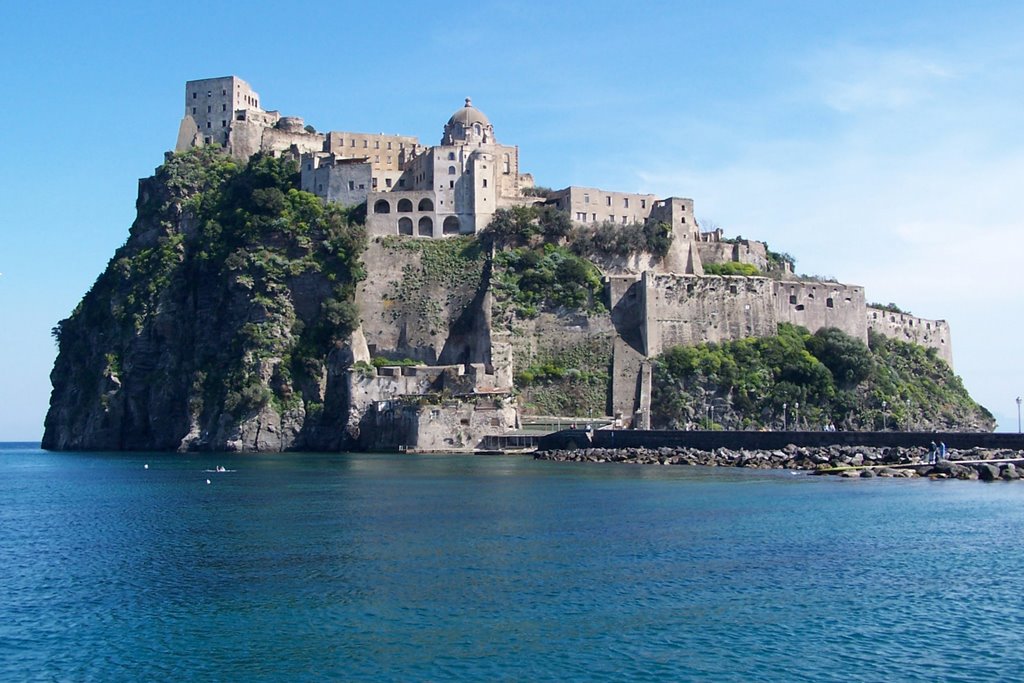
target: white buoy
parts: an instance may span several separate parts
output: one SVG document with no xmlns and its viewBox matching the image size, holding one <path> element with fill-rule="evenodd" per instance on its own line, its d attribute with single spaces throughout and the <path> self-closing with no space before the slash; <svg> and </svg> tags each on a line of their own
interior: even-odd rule
<svg viewBox="0 0 1024 683">
<path fill-rule="evenodd" d="M 211 482 L 208 478 L 205 483 L 209 485 Z"/>
<path fill-rule="evenodd" d="M 144 469 L 148 469 L 149 467 L 148 463 L 144 465 Z"/>
</svg>

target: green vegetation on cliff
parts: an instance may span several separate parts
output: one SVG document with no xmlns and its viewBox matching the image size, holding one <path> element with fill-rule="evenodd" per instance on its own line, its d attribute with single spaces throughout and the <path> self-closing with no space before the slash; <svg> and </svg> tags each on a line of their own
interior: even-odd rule
<svg viewBox="0 0 1024 683">
<path fill-rule="evenodd" d="M 243 168 L 213 146 L 169 156 L 153 177 L 141 181 L 137 217 L 128 239 L 70 317 L 53 328 L 60 350 L 53 376 L 55 389 L 44 442 L 51 447 L 225 447 L 259 411 L 270 405 L 284 425 L 287 412 L 318 416 L 331 401 L 324 380 L 329 356 L 358 323 L 354 289 L 363 272 L 358 258 L 366 244 L 360 213 L 323 205 L 317 197 L 298 190 L 298 174 L 294 162 L 256 154 Z M 295 419 L 294 430 L 315 428 L 314 420 Z"/>
<path fill-rule="evenodd" d="M 832 327 L 811 334 L 805 329 L 783 323 L 777 336 L 669 349 L 653 364 L 652 421 L 657 428 L 797 428 L 820 429 L 830 422 L 843 429 L 991 429 L 992 416 L 970 398 L 959 379 L 933 351 L 871 333 L 869 346 Z"/>
<path fill-rule="evenodd" d="M 612 341 L 610 336 L 592 336 L 584 340 L 568 344 L 554 344 L 541 348 L 535 356 L 532 364 L 516 374 L 515 383 L 520 392 L 520 404 L 525 413 L 555 416 L 604 416 L 608 411 L 610 384 L 610 368 L 612 360 Z"/>
</svg>

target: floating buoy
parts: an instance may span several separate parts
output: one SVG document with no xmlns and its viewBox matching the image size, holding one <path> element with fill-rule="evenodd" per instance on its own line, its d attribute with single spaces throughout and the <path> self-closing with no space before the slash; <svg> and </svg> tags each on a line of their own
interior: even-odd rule
<svg viewBox="0 0 1024 683">
<path fill-rule="evenodd" d="M 148 463 L 146 464 L 144 464 L 144 469 L 148 469 L 149 467 Z"/>
<path fill-rule="evenodd" d="M 211 481 L 208 479 L 206 479 L 206 484 L 211 484 Z"/>
</svg>

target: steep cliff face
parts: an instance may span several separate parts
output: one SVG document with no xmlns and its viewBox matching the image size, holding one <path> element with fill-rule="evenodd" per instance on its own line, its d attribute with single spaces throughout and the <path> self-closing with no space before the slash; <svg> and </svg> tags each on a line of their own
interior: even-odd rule
<svg viewBox="0 0 1024 683">
<path fill-rule="evenodd" d="M 209 147 L 172 156 L 152 177 L 139 182 L 138 216 L 127 239 L 71 316 L 53 328 L 60 349 L 51 378 L 54 387 L 42 445 L 49 449 L 278 450 L 293 448 L 340 448 L 347 440 L 344 428 L 348 403 L 342 374 L 353 359 L 345 344 L 359 321 L 353 301 L 365 236 L 359 217 L 322 204 L 316 197 L 296 190 L 295 164 L 257 155 L 244 168 Z"/>
</svg>

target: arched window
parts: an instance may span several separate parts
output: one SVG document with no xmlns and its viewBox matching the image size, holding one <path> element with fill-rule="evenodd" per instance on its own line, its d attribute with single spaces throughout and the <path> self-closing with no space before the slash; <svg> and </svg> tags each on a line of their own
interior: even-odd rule
<svg viewBox="0 0 1024 683">
<path fill-rule="evenodd" d="M 434 208 L 433 202 L 428 198 L 424 198 L 419 201 L 418 210 L 421 211 L 432 211 Z"/>
<path fill-rule="evenodd" d="M 506 175 L 510 173 L 510 156 L 507 152 L 503 156 L 503 163 L 504 167 L 503 171 Z"/>
<path fill-rule="evenodd" d="M 459 234 L 460 230 L 460 222 L 457 216 L 449 216 L 444 219 L 443 226 L 443 234 L 450 235 Z"/>
<path fill-rule="evenodd" d="M 455 160 L 455 153 L 453 152 L 449 152 L 448 155 L 448 159 L 451 160 Z"/>
<path fill-rule="evenodd" d="M 390 213 L 390 203 L 386 200 L 382 199 L 375 202 L 374 207 L 374 214 L 383 214 Z"/>
<path fill-rule="evenodd" d="M 412 212 L 413 206 L 411 200 L 405 198 L 398 201 L 397 211 L 401 213 Z"/>
<path fill-rule="evenodd" d="M 418 235 L 429 237 L 433 235 L 433 224 L 431 218 L 424 216 L 419 219 L 418 226 Z"/>
<path fill-rule="evenodd" d="M 451 175 L 456 175 L 456 170 L 455 166 L 449 166 L 448 170 L 448 174 Z"/>
<path fill-rule="evenodd" d="M 411 219 L 407 217 L 401 217 L 398 222 L 398 234 L 403 235 L 413 235 L 413 223 Z"/>
<path fill-rule="evenodd" d="M 474 125 L 474 131 L 477 137 L 480 137 L 482 133 L 482 129 L 479 123 L 475 124 Z"/>
</svg>

